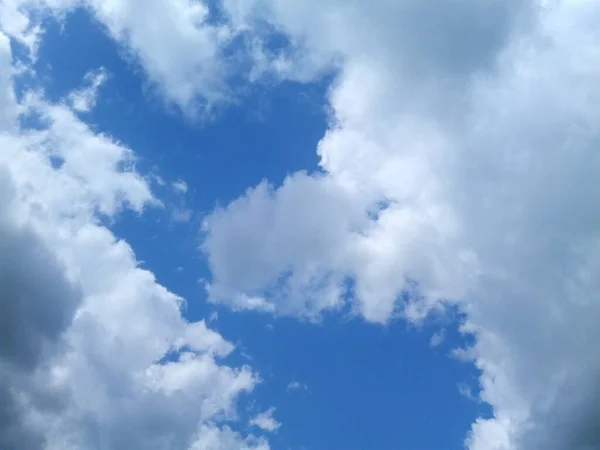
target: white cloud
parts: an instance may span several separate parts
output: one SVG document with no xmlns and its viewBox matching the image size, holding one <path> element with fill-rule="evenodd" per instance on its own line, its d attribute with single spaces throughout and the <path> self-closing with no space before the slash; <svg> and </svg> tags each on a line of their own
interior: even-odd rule
<svg viewBox="0 0 600 450">
<path fill-rule="evenodd" d="M 292 174 L 278 189 L 263 183 L 206 219 L 204 248 L 212 268 L 211 297 L 240 309 L 245 299 L 257 299 L 278 313 L 313 317 L 347 303 L 370 321 L 385 322 L 399 314 L 420 321 L 431 309 L 454 303 L 467 315 L 462 331 L 474 334 L 473 361 L 481 370 L 482 399 L 494 407 L 494 418 L 475 422 L 467 441 L 470 450 L 586 450 L 600 446 L 597 376 L 600 360 L 592 344 L 600 338 L 594 318 L 599 314 L 600 228 L 598 176 L 600 172 L 598 59 L 600 3 L 594 0 L 545 2 L 452 2 L 442 5 L 423 2 L 318 2 L 261 2 L 269 20 L 303 46 L 290 59 L 302 73 L 318 73 L 320 65 L 339 64 L 339 73 L 330 93 L 331 126 L 317 148 L 325 175 Z M 240 17 L 258 14 L 250 6 Z"/>
<path fill-rule="evenodd" d="M 100 69 L 89 71 L 84 77 L 85 86 L 72 92 L 68 95 L 67 99 L 72 109 L 78 112 L 88 112 L 94 108 L 96 104 L 99 88 L 106 82 L 108 75 L 106 69 L 100 67 Z"/>
<path fill-rule="evenodd" d="M 228 44 L 234 31 L 225 26 L 211 24 L 208 20 L 209 9 L 204 2 L 181 0 L 172 0 L 167 2 L 160 0 L 143 1 L 135 0 L 121 1 L 88 0 L 95 15 L 107 28 L 110 35 L 121 44 L 126 45 L 139 60 L 151 79 L 166 94 L 167 98 L 185 109 L 196 109 L 195 101 L 200 100 L 209 106 L 216 102 L 223 101 L 227 95 L 227 86 L 224 81 L 228 74 L 228 63 L 222 52 L 224 47 Z M 156 18 L 160 18 L 159 32 L 155 29 Z"/>
<path fill-rule="evenodd" d="M 275 191 L 264 182 L 224 209 L 215 211 L 203 224 L 209 234 L 204 246 L 216 279 L 208 289 L 212 299 L 225 301 L 238 308 L 273 310 L 276 306 L 286 312 L 311 316 L 322 310 L 339 308 L 344 278 L 332 272 L 331 267 L 344 262 L 345 256 L 339 249 L 344 245 L 348 228 L 361 226 L 366 220 L 366 215 L 354 208 L 351 194 L 326 178 L 313 178 L 301 172 L 287 179 L 281 189 Z M 263 234 L 256 240 L 253 235 L 259 230 L 271 230 Z M 266 291 L 273 291 L 272 299 L 263 298 Z"/>
<path fill-rule="evenodd" d="M 257 415 L 250 420 L 250 424 L 268 432 L 273 432 L 280 428 L 281 424 L 273 416 L 276 408 L 272 407 L 267 410 Z"/>
<path fill-rule="evenodd" d="M 91 448 L 129 449 L 199 448 L 268 450 L 268 444 L 263 438 L 245 437 L 220 424 L 236 419 L 235 404 L 240 395 L 252 391 L 259 378 L 248 366 L 229 367 L 220 360 L 232 352 L 235 347 L 203 322 L 189 323 L 182 315 L 182 299 L 157 283 L 153 274 L 140 268 L 131 247 L 102 225 L 128 207 L 140 213 L 157 203 L 145 178 L 134 170 L 135 154 L 108 135 L 94 133 L 75 113 L 66 100 L 57 104 L 48 103 L 40 94 L 28 94 L 20 105 L 13 96 L 11 54 L 8 38 L 0 31 L 0 111 L 4 111 L 0 126 L 0 298 L 3 313 L 0 350 L 0 447 L 57 450 Z M 35 115 L 43 125 L 36 130 L 21 128 L 17 115 Z"/>
<path fill-rule="evenodd" d="M 177 196 L 178 198 L 178 205 L 173 204 L 170 208 L 172 210 L 170 215 L 173 221 L 181 223 L 187 223 L 192 219 L 193 215 L 193 211 L 186 206 L 186 196 L 188 189 L 187 183 L 179 179 L 178 181 L 171 183 L 171 187 Z"/>
<path fill-rule="evenodd" d="M 186 223 L 190 221 L 194 212 L 191 209 L 187 208 L 175 208 L 172 212 L 171 216 L 172 218 L 175 222 Z"/>
<path fill-rule="evenodd" d="M 4 106 L 0 111 L 0 130 L 4 130 L 11 127 L 16 119 L 17 107 L 14 92 L 12 85 L 12 76 L 13 68 L 11 64 L 12 60 L 12 56 L 9 38 L 0 32 L 0 67 L 4 68 L 0 74 L 0 104 Z"/>
<path fill-rule="evenodd" d="M 172 184 L 173 189 L 177 192 L 181 194 L 186 194 L 188 190 L 188 186 L 186 182 L 181 180 L 174 182 Z"/>
<path fill-rule="evenodd" d="M 0 24 L 5 33 L 31 48 L 33 58 L 42 34 L 38 18 L 51 14 L 61 21 L 68 17 L 66 13 L 77 8 L 86 8 L 103 26 L 110 37 L 127 50 L 134 61 L 139 62 L 151 83 L 168 103 L 178 106 L 184 113 L 192 115 L 209 113 L 214 104 L 230 101 L 231 92 L 227 80 L 233 71 L 233 61 L 229 61 L 224 51 L 230 46 L 232 39 L 242 31 L 234 29 L 228 23 L 217 23 L 209 19 L 210 10 L 204 1 L 174 0 L 108 0 L 7 0 L 0 4 Z M 32 20 L 30 11 L 35 11 L 37 20 Z M 86 106 L 84 101 L 73 106 Z"/>
<path fill-rule="evenodd" d="M 228 427 L 224 427 L 220 429 L 208 426 L 202 426 L 194 443 L 189 450 L 269 450 L 270 447 L 264 438 L 256 438 L 251 436 L 247 438 L 243 438 L 238 434 L 234 432 Z"/>
<path fill-rule="evenodd" d="M 445 330 L 441 330 L 433 334 L 430 340 L 430 347 L 434 347 L 434 348 L 439 346 L 444 342 L 445 338 Z"/>
<path fill-rule="evenodd" d="M 473 393 L 473 387 L 465 383 L 460 383 L 457 387 L 460 395 L 461 395 L 467 399 L 474 402 L 479 402 L 478 396 Z"/>
<path fill-rule="evenodd" d="M 302 383 L 298 381 L 291 381 L 287 386 L 287 390 L 289 391 L 304 390 L 308 390 L 308 385 L 307 387 L 306 383 Z"/>
<path fill-rule="evenodd" d="M 14 39 L 19 43 L 25 46 L 29 51 L 29 57 L 35 60 L 41 32 L 41 28 L 30 20 L 29 14 L 24 9 L 24 5 L 26 1 L 20 0 L 4 0 L 0 5 L 0 27 L 3 35 L 9 36 Z M 36 5 L 29 1 L 31 7 Z"/>
</svg>

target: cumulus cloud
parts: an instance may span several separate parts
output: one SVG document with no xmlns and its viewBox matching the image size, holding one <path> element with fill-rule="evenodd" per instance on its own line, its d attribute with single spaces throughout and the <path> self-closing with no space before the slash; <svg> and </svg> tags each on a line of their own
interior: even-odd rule
<svg viewBox="0 0 600 450">
<path fill-rule="evenodd" d="M 267 450 L 269 446 L 264 438 L 240 435 L 222 423 L 235 424 L 237 398 L 253 390 L 259 377 L 249 366 L 230 367 L 222 361 L 235 347 L 203 322 L 188 322 L 182 315 L 183 300 L 157 283 L 153 274 L 140 268 L 130 245 L 114 236 L 104 224 L 126 208 L 141 212 L 157 203 L 144 176 L 134 170 L 135 154 L 110 136 L 93 132 L 75 113 L 79 103 L 71 101 L 80 91 L 56 104 L 47 102 L 41 94 L 27 93 L 20 102 L 15 101 L 10 39 L 0 31 L 0 149 L 0 302 L 3 312 L 0 329 L 0 446 L 4 449 L 58 450 L 88 448 L 130 449 L 240 448 Z M 33 129 L 24 128 L 21 118 L 35 116 L 41 125 Z M 99 77 L 84 80 L 94 86 Z M 86 109 L 94 104 L 86 101 Z"/>
<path fill-rule="evenodd" d="M 194 103 L 197 99 L 207 105 L 223 100 L 227 93 L 227 86 L 224 82 L 228 73 L 227 62 L 223 51 L 236 31 L 209 20 L 209 7 L 203 2 L 180 0 L 164 1 L 160 0 L 144 1 L 133 0 L 121 1 L 105 1 L 89 0 L 88 3 L 97 19 L 105 25 L 109 34 L 120 43 L 128 48 L 139 60 L 151 79 L 165 94 L 168 99 L 188 110 L 197 108 Z M 153 25 L 159 16 L 162 20 L 158 34 Z"/>
<path fill-rule="evenodd" d="M 353 196 L 327 178 L 314 178 L 304 173 L 298 173 L 289 178 L 280 189 L 275 190 L 266 183 L 262 183 L 223 209 L 219 209 L 206 219 L 203 227 L 209 236 L 204 244 L 215 278 L 209 288 L 212 299 L 224 301 L 238 308 L 273 310 L 276 306 L 285 312 L 310 316 L 323 310 L 339 308 L 341 295 L 344 289 L 344 277 L 329 268 L 338 264 L 343 264 L 344 256 L 338 249 L 345 245 L 346 229 L 362 226 L 368 216 L 361 211 L 357 211 L 352 204 Z M 266 233 L 255 237 L 258 230 L 270 230 Z"/>
<path fill-rule="evenodd" d="M 321 66 L 337 67 L 338 75 L 330 91 L 331 125 L 318 147 L 323 174 L 292 174 L 279 188 L 263 182 L 206 219 L 204 248 L 213 272 L 208 295 L 237 309 L 262 307 L 281 314 L 317 317 L 323 311 L 348 305 L 369 321 L 386 322 L 399 315 L 413 321 L 423 320 L 431 310 L 455 304 L 466 314 L 462 332 L 474 335 L 476 344 L 465 352 L 481 370 L 481 398 L 493 407 L 494 417 L 475 421 L 466 441 L 471 450 L 591 449 L 598 447 L 598 376 L 600 360 L 592 344 L 600 338 L 594 318 L 598 315 L 600 217 L 598 213 L 600 158 L 596 148 L 600 133 L 598 108 L 600 67 L 598 59 L 600 3 L 594 0 L 543 2 L 460 1 L 434 5 L 421 1 L 383 2 L 279 2 L 265 0 L 236 10 L 240 21 L 252 22 L 259 13 L 298 44 L 288 55 L 297 73 L 318 74 Z"/>
<path fill-rule="evenodd" d="M 177 105 L 184 113 L 193 115 L 207 113 L 215 104 L 228 101 L 230 96 L 227 80 L 232 70 L 233 61 L 229 61 L 225 53 L 233 38 L 243 30 L 234 30 L 230 25 L 210 19 L 211 11 L 204 1 L 173 0 L 168 1 L 156 0 L 147 1 L 129 0 L 125 1 L 83 0 L 6 0 L 0 6 L 0 22 L 5 33 L 29 47 L 33 58 L 41 37 L 39 18 L 50 14 L 62 21 L 69 12 L 77 8 L 85 8 L 101 25 L 109 36 L 117 42 L 146 73 L 151 84 L 169 104 Z M 87 107 L 85 92 L 73 93 L 74 108 Z M 157 33 L 156 18 L 160 18 L 160 27 Z"/>
</svg>

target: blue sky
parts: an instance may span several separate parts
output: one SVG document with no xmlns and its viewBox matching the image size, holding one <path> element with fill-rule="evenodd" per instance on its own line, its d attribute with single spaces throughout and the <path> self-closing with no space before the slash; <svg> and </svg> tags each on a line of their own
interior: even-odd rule
<svg viewBox="0 0 600 450">
<path fill-rule="evenodd" d="M 0 338 L 0 449 L 286 450 L 592 450 L 599 447 L 596 376 L 600 360 L 590 348 L 597 334 L 599 218 L 596 213 L 598 158 L 597 66 L 589 61 L 600 39 L 589 18 L 600 16 L 600 2 L 447 2 L 434 7 L 420 2 L 314 2 L 130 0 L 120 2 L 45 0 L 36 5 L 24 0 L 8 0 L 0 6 L 0 252 L 0 302 L 7 312 Z"/>
<path fill-rule="evenodd" d="M 164 109 L 159 99 L 144 93 L 145 80 L 133 64 L 123 59 L 120 50 L 85 11 L 77 11 L 61 24 L 51 22 L 39 52 L 38 70 L 48 81 L 41 81 L 50 98 L 60 99 L 78 84 L 90 67 L 105 67 L 110 74 L 97 105 L 87 119 L 98 131 L 107 132 L 137 151 L 143 168 L 169 180 L 184 180 L 189 187 L 183 205 L 195 212 L 189 222 L 179 223 L 169 217 L 169 210 L 149 210 L 142 216 L 124 215 L 111 226 L 117 236 L 130 242 L 144 266 L 156 274 L 158 281 L 188 300 L 186 315 L 193 320 L 207 317 L 214 311 L 219 312 L 215 325 L 226 339 L 239 343 L 239 351 L 231 356 L 236 363 L 245 363 L 242 352 L 253 358 L 249 361 L 265 379 L 240 413 L 244 416 L 276 404 L 278 418 L 284 425 L 270 441 L 275 448 L 344 449 L 394 449 L 400 446 L 417 449 L 460 448 L 470 421 L 485 409 L 459 392 L 459 385 L 472 386 L 478 373 L 471 367 L 448 356 L 449 350 L 462 344 L 463 340 L 454 330 L 455 320 L 435 321 L 419 330 L 397 321 L 382 329 L 355 318 L 329 317 L 319 325 L 275 318 L 258 313 L 237 313 L 208 304 L 199 279 L 211 275 L 197 248 L 201 218 L 217 204 L 225 204 L 265 178 L 278 185 L 287 174 L 300 170 L 318 171 L 315 147 L 326 129 L 325 98 L 328 79 L 307 85 L 292 82 L 276 86 L 260 86 L 208 122 L 190 123 Z M 429 348 L 430 336 L 443 327 L 452 330 L 438 349 Z M 166 188 L 163 200 L 179 207 L 177 195 Z M 289 393 L 287 385 L 296 380 L 308 388 Z"/>
</svg>

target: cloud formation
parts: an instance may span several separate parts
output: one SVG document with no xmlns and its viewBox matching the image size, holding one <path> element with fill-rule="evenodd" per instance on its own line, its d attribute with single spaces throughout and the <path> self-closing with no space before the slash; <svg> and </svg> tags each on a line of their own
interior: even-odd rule
<svg viewBox="0 0 600 450">
<path fill-rule="evenodd" d="M 247 21 L 258 20 L 257 11 L 300 44 L 287 55 L 300 72 L 317 73 L 321 64 L 337 66 L 338 74 L 330 92 L 331 125 L 318 147 L 323 174 L 292 174 L 279 188 L 263 182 L 206 219 L 204 247 L 214 275 L 208 291 L 213 300 L 241 308 L 263 308 L 282 314 L 316 317 L 324 310 L 348 305 L 369 321 L 386 322 L 398 316 L 419 322 L 431 311 L 455 304 L 467 316 L 461 330 L 476 337 L 474 346 L 465 352 L 481 370 L 481 399 L 493 406 L 494 417 L 475 421 L 466 441 L 471 450 L 589 449 L 598 447 L 597 383 L 600 360 L 592 345 L 600 337 L 594 319 L 598 314 L 600 218 L 598 211 L 600 158 L 596 148 L 600 132 L 597 104 L 600 69 L 596 55 L 600 37 L 595 24 L 600 17 L 600 5 L 597 1 L 515 2 L 459 1 L 433 5 L 426 2 L 318 2 L 262 2 L 239 13 Z"/>
<path fill-rule="evenodd" d="M 598 340 L 600 227 L 598 176 L 600 172 L 598 58 L 600 6 L 598 0 L 454 1 L 433 4 L 421 1 L 222 1 L 221 20 L 214 20 L 203 2 L 116 2 L 45 0 L 44 5 L 57 13 L 82 4 L 88 7 L 112 37 L 132 54 L 165 97 L 187 111 L 227 100 L 230 88 L 225 81 L 235 65 L 222 51 L 242 35 L 253 67 L 248 79 L 268 75 L 308 82 L 333 69 L 337 75 L 329 93 L 330 127 L 318 146 L 322 174 L 295 173 L 278 187 L 263 182 L 205 219 L 203 248 L 213 272 L 208 292 L 212 300 L 239 309 L 257 309 L 317 320 L 323 311 L 349 307 L 369 321 L 384 323 L 399 316 L 420 322 L 432 311 L 457 306 L 466 316 L 462 331 L 475 336 L 474 346 L 462 353 L 481 369 L 481 399 L 493 406 L 494 417 L 475 421 L 465 441 L 471 450 L 588 450 L 598 447 L 598 376 L 600 361 L 592 343 Z M 33 416 L 16 415 L 31 428 L 43 422 L 51 446 L 68 435 L 72 443 L 91 442 L 126 448 L 142 435 L 168 446 L 196 440 L 200 448 L 265 448 L 266 443 L 213 425 L 212 419 L 231 416 L 236 395 L 251 390 L 257 380 L 249 368 L 232 369 L 217 362 L 231 346 L 202 324 L 189 324 L 181 318 L 178 298 L 155 283 L 152 274 L 138 268 L 131 249 L 98 224 L 98 215 L 112 216 L 127 207 L 140 211 L 154 200 L 144 179 L 134 172 L 117 170 L 133 153 L 106 137 L 93 134 L 66 105 L 50 105 L 34 95 L 21 105 L 14 101 L 9 40 L 0 34 L 0 128 L 0 164 L 6 168 L 18 200 L 13 213 L 22 233 L 63 266 L 65 283 L 78 284 L 82 303 L 65 331 L 69 308 L 43 340 L 61 335 L 75 350 L 52 356 L 54 370 L 35 370 L 55 392 L 71 385 L 62 415 L 14 404 L 23 411 L 39 411 Z M 5 33 L 34 50 L 39 31 L 24 12 L 33 2 L 8 0 L 0 4 L 0 22 Z M 18 110 L 33 111 L 48 122 L 46 129 L 27 135 L 14 130 Z M 195 350 L 166 365 L 155 364 L 167 351 L 186 345 Z M 267 46 L 269 29 L 288 37 L 288 45 L 276 52 Z M 177 408 L 169 400 L 178 388 L 190 393 Z M 192 397 L 213 408 L 201 414 Z M 161 34 L 148 27 L 161 17 Z M 178 422 L 176 411 L 196 411 Z M 103 393 L 82 383 L 89 378 Z M 165 411 L 159 418 L 142 412 Z M 118 419 L 106 412 L 117 408 Z"/>
</svg>

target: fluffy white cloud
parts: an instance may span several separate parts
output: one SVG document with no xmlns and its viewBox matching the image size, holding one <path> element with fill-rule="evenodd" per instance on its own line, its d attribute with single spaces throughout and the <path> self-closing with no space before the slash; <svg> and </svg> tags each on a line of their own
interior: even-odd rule
<svg viewBox="0 0 600 450">
<path fill-rule="evenodd" d="M 322 310 L 348 304 L 370 321 L 385 322 L 399 313 L 411 320 L 421 320 L 432 309 L 455 303 L 466 315 L 463 331 L 475 334 L 475 345 L 466 353 L 481 370 L 481 398 L 494 407 L 494 418 L 475 422 L 466 442 L 471 450 L 594 449 L 600 447 L 600 417 L 597 382 L 600 363 L 594 344 L 600 337 L 595 321 L 600 311 L 600 228 L 598 175 L 600 171 L 600 113 L 598 109 L 600 65 L 598 61 L 600 2 L 592 0 L 543 2 L 458 1 L 432 4 L 419 1 L 385 2 L 287 2 L 263 0 L 235 10 L 239 21 L 269 20 L 297 46 L 286 56 L 295 73 L 318 74 L 323 66 L 337 65 L 340 71 L 330 92 L 331 126 L 318 147 L 324 175 L 294 174 L 276 189 L 264 182 L 206 219 L 204 248 L 214 273 L 209 292 L 213 299 L 241 308 L 265 307 L 278 313 L 316 317 Z"/>
<path fill-rule="evenodd" d="M 112 37 L 127 47 L 138 59 L 152 80 L 163 91 L 167 98 L 187 110 L 193 110 L 200 106 L 194 103 L 199 100 L 205 107 L 226 99 L 228 87 L 225 79 L 229 75 L 228 62 L 223 51 L 236 32 L 227 26 L 209 21 L 209 7 L 202 1 L 176 0 L 165 1 L 161 0 L 142 1 L 136 0 L 90 0 L 85 2 L 90 6 L 98 20 L 104 24 Z"/>
<path fill-rule="evenodd" d="M 17 104 L 12 86 L 14 70 L 8 36 L 0 34 L 0 146 L 0 303 L 3 312 L 0 327 L 0 447 L 4 449 L 59 450 L 89 448 L 130 449 L 242 448 L 268 450 L 265 439 L 241 436 L 220 423 L 236 418 L 235 403 L 240 395 L 252 391 L 259 378 L 249 367 L 229 367 L 220 361 L 235 348 L 203 322 L 189 323 L 181 314 L 182 299 L 158 284 L 151 272 L 141 269 L 129 244 L 116 238 L 103 224 L 127 207 L 141 213 L 146 207 L 158 204 L 146 179 L 134 170 L 135 155 L 108 135 L 95 134 L 74 112 L 93 108 L 94 92 L 77 91 L 59 104 L 50 104 L 41 95 L 32 93 Z M 23 127 L 32 116 L 42 125 L 33 129 Z M 88 80 L 93 89 L 102 79 L 102 73 Z M 73 100 L 84 95 L 84 103 Z"/>
<path fill-rule="evenodd" d="M 32 57 L 35 57 L 41 29 L 32 22 L 29 16 L 23 7 L 26 1 L 20 0 L 5 0 L 0 5 L 0 26 L 4 40 L 9 36 L 17 42 L 26 46 L 30 51 Z M 1 67 L 9 67 L 4 65 Z"/>
<path fill-rule="evenodd" d="M 32 20 L 30 12 L 37 12 L 37 18 L 52 14 L 61 21 L 69 11 L 78 8 L 86 8 L 100 23 L 109 35 L 132 57 L 132 61 L 140 65 L 147 75 L 151 84 L 169 104 L 177 105 L 184 113 L 192 115 L 209 113 L 214 104 L 230 101 L 232 94 L 227 81 L 232 73 L 236 60 L 235 56 L 226 54 L 233 41 L 243 30 L 234 28 L 226 21 L 213 20 L 210 16 L 211 11 L 205 2 L 185 0 L 108 0 L 7 0 L 0 5 L 0 22 L 4 32 L 28 46 L 34 55 L 41 36 L 38 20 Z"/>
<path fill-rule="evenodd" d="M 237 200 L 224 209 L 215 211 L 205 222 L 204 227 L 211 234 L 205 245 L 216 280 L 208 289 L 214 299 L 222 299 L 239 308 L 272 310 L 276 306 L 287 313 L 313 315 L 324 309 L 337 307 L 341 304 L 340 297 L 343 290 L 344 277 L 332 272 L 331 268 L 343 264 L 345 259 L 340 250 L 346 243 L 346 231 L 353 226 L 358 227 L 364 223 L 367 216 L 352 205 L 353 196 L 327 178 L 314 178 L 300 172 L 287 180 L 277 192 L 264 183 L 248 191 L 247 195 Z M 268 293 L 272 293 L 267 300 L 262 297 Z"/>
<path fill-rule="evenodd" d="M 267 410 L 263 412 L 258 414 L 250 420 L 249 424 L 259 428 L 265 431 L 272 432 L 276 431 L 281 425 L 273 416 L 276 408 L 272 407 Z"/>
</svg>

